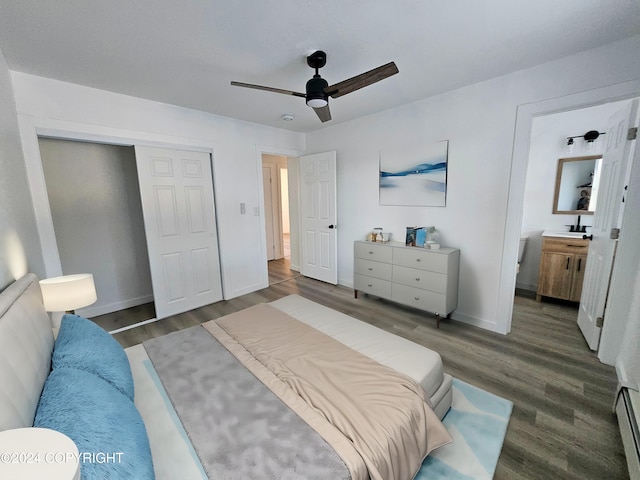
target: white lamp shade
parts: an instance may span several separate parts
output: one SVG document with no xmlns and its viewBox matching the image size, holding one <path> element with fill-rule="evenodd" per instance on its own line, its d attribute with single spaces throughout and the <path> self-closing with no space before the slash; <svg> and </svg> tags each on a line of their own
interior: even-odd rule
<svg viewBox="0 0 640 480">
<path fill-rule="evenodd" d="M 97 300 L 97 296 L 92 274 L 75 274 L 45 279 L 40 281 L 45 310 L 55 312 L 70 311 L 90 305 Z"/>
</svg>

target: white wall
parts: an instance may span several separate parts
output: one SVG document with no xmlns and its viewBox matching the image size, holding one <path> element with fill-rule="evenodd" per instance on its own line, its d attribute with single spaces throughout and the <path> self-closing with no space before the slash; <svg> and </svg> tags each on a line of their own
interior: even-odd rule
<svg viewBox="0 0 640 480">
<path fill-rule="evenodd" d="M 595 143 L 592 151 L 587 151 L 583 139 L 576 139 L 572 152 L 568 153 L 566 147 L 566 137 L 580 135 L 592 130 L 605 131 L 608 118 L 630 101 L 612 103 L 539 117 L 534 119 L 532 124 L 529 157 L 524 195 L 524 204 L 522 222 L 522 235 L 528 237 L 524 258 L 517 277 L 516 286 L 526 290 L 536 291 L 542 244 L 541 233 L 546 230 L 568 231 L 567 225 L 576 225 L 577 215 L 553 214 L 553 202 L 558 160 L 562 158 L 602 154 L 605 144 L 605 136 L 601 136 Z M 581 215 L 581 225 L 592 225 L 592 215 Z"/>
<path fill-rule="evenodd" d="M 16 108 L 10 72 L 3 55 L 0 50 L 0 290 L 10 282 L 30 271 L 35 273 L 42 278 L 44 274 L 44 267 L 28 185 L 16 114 Z"/>
<path fill-rule="evenodd" d="M 498 313 L 499 300 L 507 297 L 515 284 L 501 281 L 507 267 L 515 273 L 517 245 L 510 246 L 503 270 L 503 253 L 506 230 L 516 113 L 518 106 L 640 78 L 640 63 L 635 61 L 640 44 L 640 36 L 628 40 L 440 95 L 337 126 L 325 128 L 307 135 L 307 151 L 311 153 L 330 150 L 337 150 L 338 186 L 338 247 L 339 283 L 353 285 L 353 241 L 364 237 L 373 226 L 382 226 L 397 238 L 403 238 L 405 226 L 420 224 L 435 225 L 442 234 L 441 244 L 461 248 L 461 257 L 458 309 L 453 314 L 454 318 L 506 333 L 511 319 Z M 380 150 L 403 144 L 429 143 L 449 139 L 449 158 L 447 206 L 443 208 L 378 206 L 378 157 Z M 340 114 L 336 99 L 335 117 Z M 523 181 L 517 188 L 524 189 Z"/>
<path fill-rule="evenodd" d="M 107 313 L 154 301 L 134 148 L 129 147 L 41 138 L 39 144 L 49 200 L 63 274 L 93 273 L 97 294 L 97 301 L 89 307 L 78 310 L 78 314 L 88 317 Z"/>
<path fill-rule="evenodd" d="M 114 138 L 124 144 L 133 142 L 212 151 L 214 182 L 222 273 L 225 298 L 231 298 L 268 286 L 264 240 L 264 232 L 261 216 L 241 215 L 239 205 L 245 202 L 249 213 L 262 204 L 261 195 L 262 190 L 260 156 L 256 153 L 261 147 L 275 154 L 282 150 L 288 154 L 304 151 L 305 135 L 288 131 L 265 127 L 197 111 L 16 72 L 12 72 L 18 118 L 26 162 L 34 173 L 32 183 L 38 185 L 41 181 L 40 162 L 37 140 L 37 132 L 58 132 L 62 137 L 71 131 L 75 136 L 102 137 L 106 143 L 114 143 Z M 45 256 L 45 269 L 55 274 L 59 266 L 51 252 L 51 241 L 47 226 L 46 200 L 37 191 L 34 200 Z"/>
</svg>

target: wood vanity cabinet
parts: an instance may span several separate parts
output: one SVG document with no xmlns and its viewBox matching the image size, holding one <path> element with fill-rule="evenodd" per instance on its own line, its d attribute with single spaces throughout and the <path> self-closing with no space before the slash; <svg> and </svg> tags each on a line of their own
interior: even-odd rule
<svg viewBox="0 0 640 480">
<path fill-rule="evenodd" d="M 540 302 L 543 296 L 567 300 L 574 302 L 580 302 L 588 249 L 590 240 L 558 237 L 543 237 L 542 255 L 540 264 L 536 300 Z"/>
<path fill-rule="evenodd" d="M 438 250 L 431 250 L 418 247 L 409 247 L 399 242 L 377 243 L 356 240 L 354 244 L 354 294 L 357 299 L 358 291 L 384 298 L 418 309 L 435 314 L 438 328 L 441 316 L 446 318 L 457 306 L 457 298 L 460 251 L 454 248 L 442 247 Z"/>
</svg>

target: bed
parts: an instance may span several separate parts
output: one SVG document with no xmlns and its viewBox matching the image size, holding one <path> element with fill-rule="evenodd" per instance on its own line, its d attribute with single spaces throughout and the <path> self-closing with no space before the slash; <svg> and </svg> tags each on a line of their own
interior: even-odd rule
<svg viewBox="0 0 640 480">
<path fill-rule="evenodd" d="M 125 452 L 119 464 L 82 463 L 83 478 L 235 479 L 260 478 L 411 479 L 428 453 L 452 440 L 440 421 L 451 405 L 451 377 L 443 372 L 441 357 L 435 352 L 299 296 L 293 295 L 122 350 L 111 337 L 90 321 L 65 315 L 57 340 L 53 338 L 49 318 L 43 308 L 37 277 L 29 274 L 0 292 L 0 431 L 33 426 L 60 431 L 74 440 L 79 450 Z"/>
</svg>

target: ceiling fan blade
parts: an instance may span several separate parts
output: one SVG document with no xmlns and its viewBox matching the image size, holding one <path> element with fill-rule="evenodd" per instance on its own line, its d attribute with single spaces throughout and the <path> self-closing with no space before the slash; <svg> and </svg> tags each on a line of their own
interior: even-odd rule
<svg viewBox="0 0 640 480">
<path fill-rule="evenodd" d="M 331 120 L 331 115 L 330 110 L 328 104 L 326 106 L 317 108 L 313 108 L 313 109 L 319 118 L 323 123 L 328 121 Z"/>
<path fill-rule="evenodd" d="M 333 85 L 328 86 L 323 91 L 333 98 L 336 98 L 372 84 L 398 73 L 400 72 L 394 62 L 389 63 L 356 76 Z"/>
<path fill-rule="evenodd" d="M 237 86 L 267 91 L 289 95 L 306 98 L 306 94 L 287 90 L 270 87 L 258 85 L 239 82 L 231 81 L 231 86 Z"/>
</svg>

